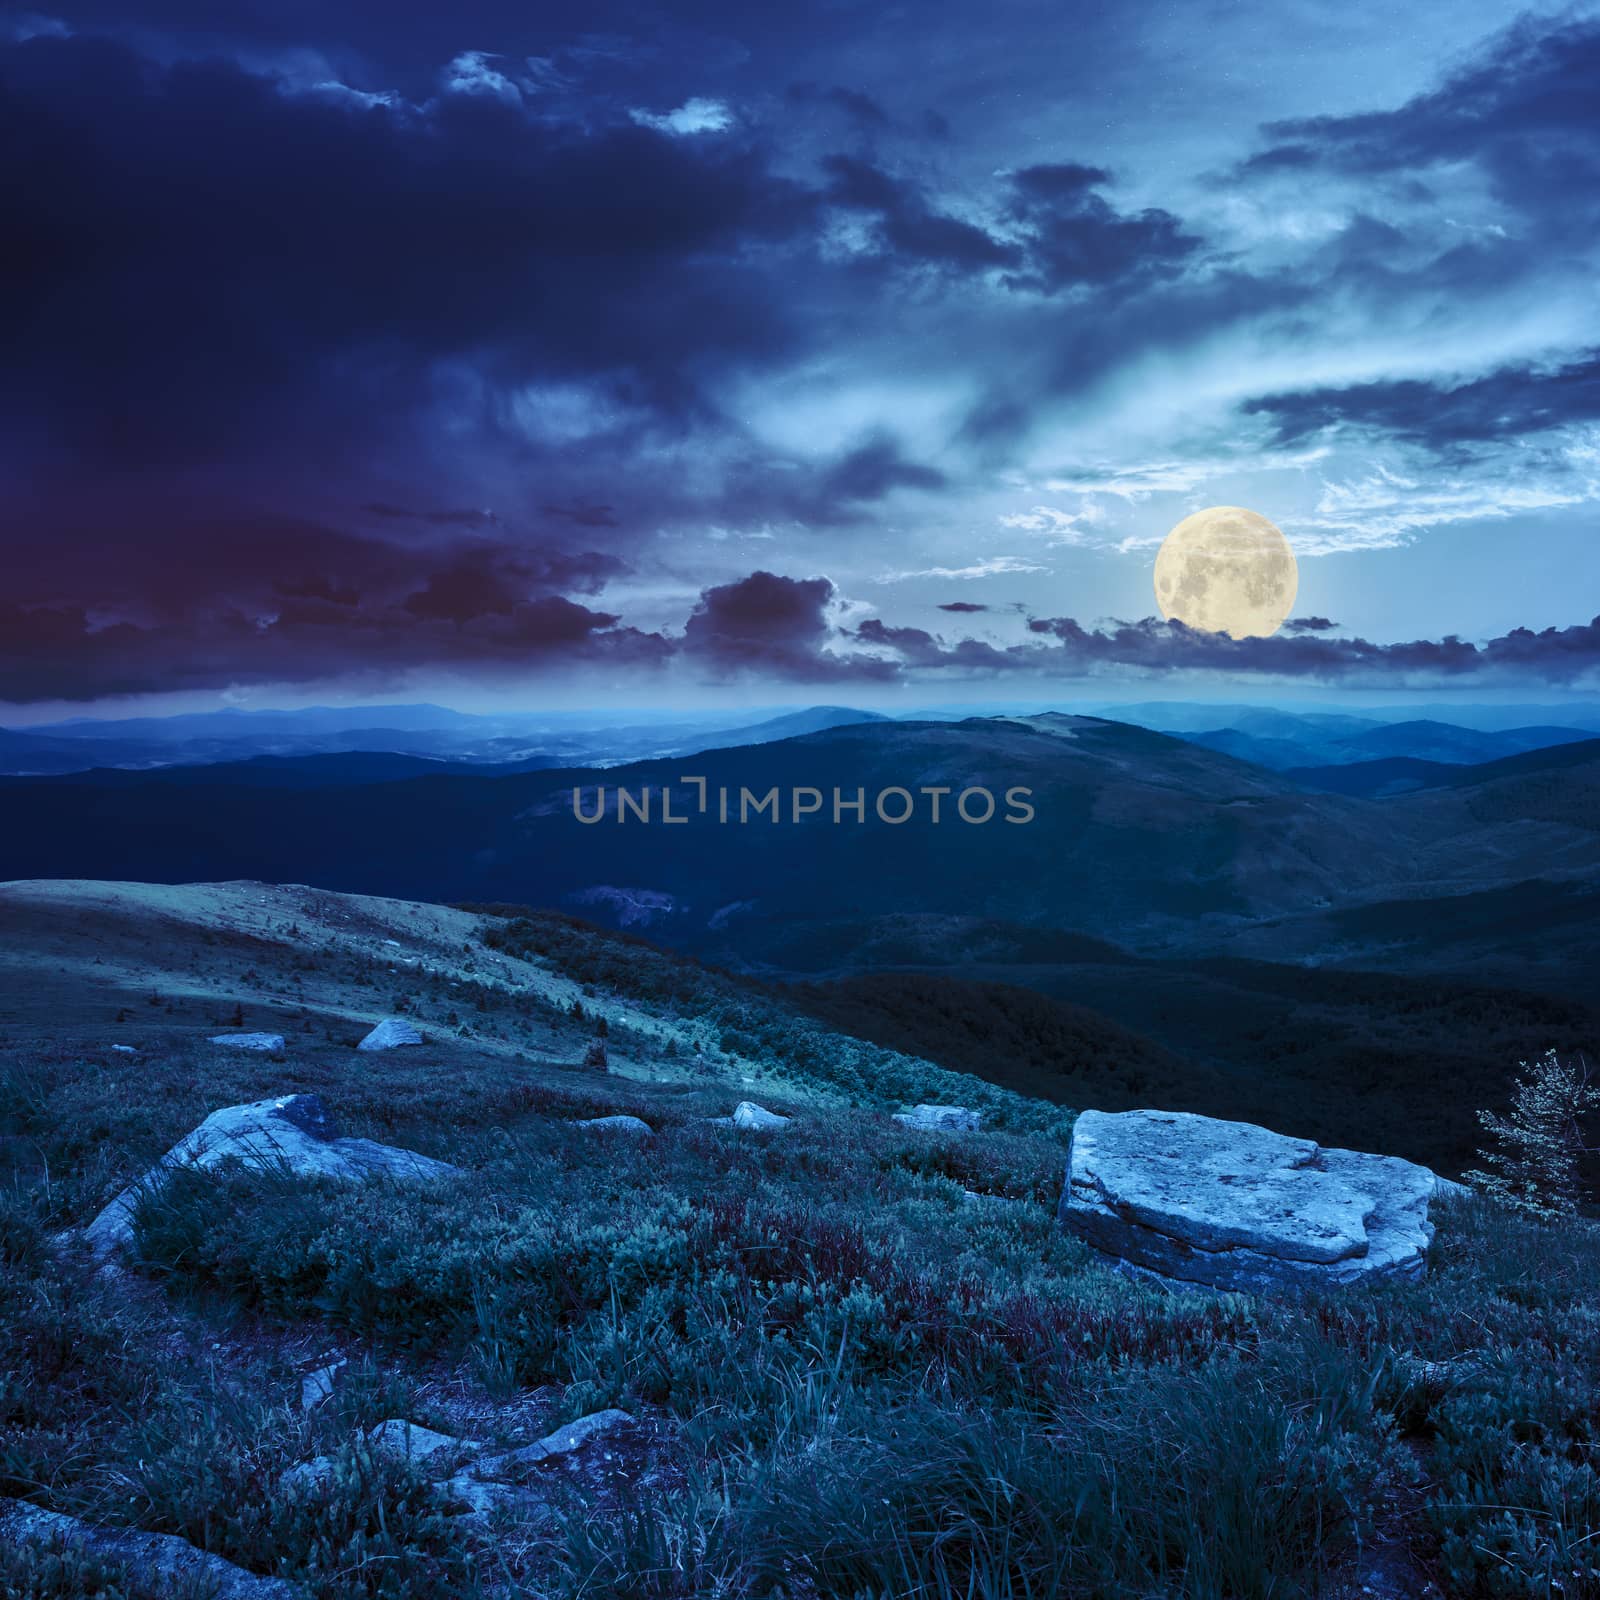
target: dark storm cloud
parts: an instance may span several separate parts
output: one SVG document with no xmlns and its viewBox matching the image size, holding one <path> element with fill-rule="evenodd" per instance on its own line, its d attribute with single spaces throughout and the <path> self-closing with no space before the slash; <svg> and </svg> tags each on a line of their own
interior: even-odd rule
<svg viewBox="0 0 1600 1600">
<path fill-rule="evenodd" d="M 834 584 L 825 577 L 794 579 L 762 570 L 739 581 L 706 589 L 686 625 L 680 648 L 689 662 L 719 678 L 751 672 L 801 682 L 894 677 L 895 664 L 862 656 L 826 654 L 824 648 L 833 637 L 826 610 L 835 596 Z"/>
<path fill-rule="evenodd" d="M 385 520 L 422 522 L 434 526 L 481 526 L 494 523 L 497 519 L 493 510 L 470 508 L 421 510 L 398 506 L 383 502 L 368 502 L 360 508 L 368 514 Z"/>
<path fill-rule="evenodd" d="M 1163 209 L 1147 209 L 1137 213 L 1119 214 L 1095 189 L 1111 176 L 1101 169 L 1071 163 L 1026 167 L 1013 175 L 1012 214 L 1025 231 L 1028 242 L 1025 268 L 1007 281 L 1011 286 L 1053 293 L 1072 286 L 1146 281 L 1174 275 L 1199 247 L 1200 240 L 1185 233 L 1178 218 Z"/>
<path fill-rule="evenodd" d="M 1600 352 L 1590 352 L 1570 364 L 1542 372 L 1530 366 L 1504 367 L 1480 379 L 1451 386 L 1412 379 L 1263 396 L 1245 403 L 1244 412 L 1270 416 L 1279 442 L 1295 442 L 1333 425 L 1346 424 L 1443 450 L 1453 445 L 1507 439 L 1573 422 L 1588 422 L 1600 418 Z"/>
<path fill-rule="evenodd" d="M 893 440 L 877 436 L 852 450 L 824 473 L 818 489 L 824 498 L 855 502 L 881 500 L 896 487 L 937 488 L 946 482 L 944 474 L 936 469 L 906 460 Z"/>
<path fill-rule="evenodd" d="M 166 528 L 175 551 L 194 547 L 187 568 L 157 596 L 126 605 L 118 619 L 80 604 L 0 606 L 0 700 L 79 699 L 258 683 L 381 678 L 389 682 L 410 669 L 465 668 L 502 679 L 533 666 L 559 670 L 589 662 L 628 661 L 645 668 L 663 659 L 668 647 L 659 637 L 622 626 L 618 615 L 581 604 L 572 594 L 592 595 L 626 566 L 606 552 L 459 542 L 445 548 L 392 546 L 323 526 L 271 520 L 202 529 L 213 538 L 204 544 L 195 528 Z M 115 564 L 98 577 L 114 592 L 133 594 L 133 579 Z M 149 557 L 149 546 L 122 554 L 131 572 Z"/>
<path fill-rule="evenodd" d="M 1552 25 L 1547 19 L 1525 18 L 1499 37 L 1474 63 L 1394 110 L 1353 115 L 1304 118 L 1268 125 L 1272 144 L 1247 162 L 1245 171 L 1307 171 L 1318 166 L 1368 176 L 1470 161 L 1488 174 L 1501 200 L 1521 212 L 1594 214 L 1593 182 L 1600 173 L 1600 121 L 1595 114 L 1596 83 L 1600 83 L 1600 22 L 1590 17 Z"/>
<path fill-rule="evenodd" d="M 1320 616 L 1302 616 L 1288 619 L 1282 626 L 1283 631 L 1292 633 L 1323 632 L 1335 629 L 1338 625 L 1330 619 Z"/>
<path fill-rule="evenodd" d="M 540 508 L 543 513 L 582 527 L 613 528 L 619 525 L 612 505 L 574 502 L 569 505 L 544 504 Z"/>
<path fill-rule="evenodd" d="M 91 700 L 110 695 L 154 694 L 240 684 L 306 683 L 332 679 L 376 685 L 397 682 L 418 669 L 466 669 L 488 680 L 515 680 L 529 673 L 600 664 L 646 671 L 667 659 L 672 646 L 658 635 L 618 626 L 618 618 L 555 595 L 539 596 L 458 619 L 427 615 L 402 605 L 360 604 L 315 596 L 282 599 L 273 617 L 224 610 L 181 620 L 99 625 L 80 608 L 0 608 L 0 700 Z"/>
<path fill-rule="evenodd" d="M 902 39 L 871 63 L 835 46 L 865 24 L 858 6 L 803 13 L 694 0 L 670 17 L 561 0 L 535 7 L 483 0 L 413 14 L 366 0 L 217 9 L 194 0 L 139 0 L 137 32 L 113 0 L 62 0 L 112 33 L 1 44 L 0 459 L 6 592 L 0 618 L 0 698 L 65 697 L 461 667 L 492 677 L 594 665 L 800 680 L 1197 668 L 1301 675 L 1589 671 L 1585 632 L 1389 647 L 1329 638 L 1318 617 L 1237 646 L 1149 621 L 1099 629 L 1045 620 L 1018 646 L 949 638 L 879 620 L 843 630 L 833 621 L 868 569 L 833 553 L 903 545 L 962 516 L 961 495 L 1037 453 L 1022 446 L 1151 356 L 1181 385 L 1185 362 L 1259 350 L 1268 337 L 1309 358 L 1395 307 L 1449 311 L 1518 277 L 1593 212 L 1598 138 L 1579 89 L 1594 65 L 1593 25 L 1515 29 L 1469 70 L 1388 113 L 1275 124 L 1249 176 L 1368 202 L 1328 241 L 1231 255 L 1172 208 L 1123 209 L 1116 182 L 1148 183 L 1113 136 L 1077 149 L 1027 129 L 996 138 L 993 111 L 959 98 L 958 78 L 907 79 Z M 1450 385 L 1394 382 L 1263 395 L 1248 407 L 1287 443 L 1334 422 L 1435 448 L 1596 417 L 1594 354 Z M 1487 173 L 1491 190 L 1532 220 L 1518 237 L 1429 238 L 1404 211 L 1463 169 Z M 626 570 L 661 577 L 660 534 L 688 556 L 672 575 L 704 590 L 681 636 L 632 629 L 605 585 Z M 705 531 L 819 536 L 835 579 L 756 573 L 733 581 Z M 966 420 L 948 441 L 892 396 L 921 387 Z M 797 374 L 815 438 L 769 421 Z M 1038 40 L 1059 40 L 1059 9 L 1029 2 L 1038 24 Z"/>
<path fill-rule="evenodd" d="M 796 233 L 811 215 L 807 194 L 771 172 L 758 150 L 734 140 L 686 141 L 625 122 L 589 130 L 550 125 L 484 96 L 448 95 L 423 109 L 284 92 L 276 82 L 219 59 L 161 67 L 103 39 L 38 37 L 0 50 L 0 134 L 15 153 L 0 178 L 9 244 L 0 258 L 0 291 L 16 319 L 0 377 L 0 404 L 18 426 L 99 461 L 187 461 L 286 442 L 327 455 L 345 441 L 372 442 L 424 404 L 440 362 L 473 361 L 499 378 L 613 375 L 660 407 L 694 406 L 689 370 L 767 354 L 785 342 L 782 311 L 734 258 Z"/>
<path fill-rule="evenodd" d="M 891 119 L 883 107 L 867 93 L 837 85 L 821 85 L 807 80 L 789 85 L 784 96 L 792 105 L 802 107 L 829 106 L 843 112 L 847 117 L 867 130 L 880 130 L 889 127 Z"/>
<path fill-rule="evenodd" d="M 1586 625 L 1536 632 L 1521 628 L 1480 645 L 1454 637 L 1387 644 L 1297 634 L 1235 640 L 1227 636 L 1189 629 L 1181 623 L 1154 619 L 1115 624 L 1107 630 L 1087 629 L 1071 618 L 1031 619 L 1028 629 L 1053 641 L 1040 658 L 1069 671 L 1112 665 L 1156 670 L 1199 669 L 1335 681 L 1355 679 L 1376 682 L 1413 677 L 1446 679 L 1496 674 L 1565 683 L 1600 668 L 1600 619 Z"/>
<path fill-rule="evenodd" d="M 1600 669 L 1600 620 L 1569 629 L 1518 630 L 1480 645 L 1454 637 L 1389 644 L 1311 637 L 1301 633 L 1237 640 L 1154 618 L 1090 628 L 1071 618 L 1031 618 L 1027 624 L 1031 642 L 1004 647 L 972 639 L 946 641 L 921 629 L 895 626 L 870 618 L 849 636 L 860 643 L 891 650 L 906 672 L 946 671 L 983 676 L 1091 676 L 1108 669 L 1132 670 L 1153 676 L 1205 672 L 1336 682 L 1358 680 L 1364 683 L 1489 678 L 1568 682 Z"/>
<path fill-rule="evenodd" d="M 830 181 L 826 196 L 833 206 L 875 216 L 881 232 L 881 251 L 898 266 L 906 267 L 920 265 L 962 272 L 977 272 L 1020 264 L 1021 257 L 1017 246 L 994 237 L 982 227 L 938 211 L 915 184 L 893 176 L 869 162 L 846 154 L 828 156 L 822 163 Z"/>
<path fill-rule="evenodd" d="M 1171 213 L 1158 209 L 1120 213 L 1095 189 L 1111 180 L 1105 169 L 1070 163 L 1030 166 L 1012 174 L 995 199 L 995 225 L 982 225 L 937 210 L 918 185 L 856 156 L 837 154 L 822 163 L 831 180 L 826 195 L 831 205 L 876 217 L 880 230 L 879 247 L 885 260 L 901 267 L 922 266 L 975 275 L 1001 269 L 1003 287 L 1049 294 L 1079 285 L 1102 287 L 1152 281 L 1176 274 L 1200 246 Z"/>
</svg>

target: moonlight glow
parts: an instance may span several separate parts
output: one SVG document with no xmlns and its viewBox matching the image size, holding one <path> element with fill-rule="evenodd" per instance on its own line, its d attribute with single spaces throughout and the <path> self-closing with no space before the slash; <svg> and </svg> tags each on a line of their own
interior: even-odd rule
<svg viewBox="0 0 1600 1600">
<path fill-rule="evenodd" d="M 1240 507 L 1220 506 L 1197 511 L 1176 524 L 1163 543 L 1155 560 L 1154 592 L 1163 616 L 1199 630 L 1226 633 L 1236 638 L 1269 636 L 1277 631 L 1293 609 L 1298 587 L 1297 565 L 1288 541 L 1278 527 L 1260 514 Z"/>
</svg>

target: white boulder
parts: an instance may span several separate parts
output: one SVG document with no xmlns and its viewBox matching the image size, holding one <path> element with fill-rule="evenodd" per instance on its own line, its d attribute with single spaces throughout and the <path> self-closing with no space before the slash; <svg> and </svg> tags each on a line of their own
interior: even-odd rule
<svg viewBox="0 0 1600 1600">
<path fill-rule="evenodd" d="M 389 1017 L 376 1026 L 359 1042 L 357 1049 L 364 1051 L 379 1051 L 404 1046 L 420 1045 L 424 1043 L 422 1035 L 412 1024 L 401 1018 Z"/>
<path fill-rule="evenodd" d="M 908 1111 L 894 1114 L 893 1120 L 903 1125 L 916 1128 L 952 1131 L 977 1131 L 981 1125 L 981 1113 L 975 1110 L 958 1106 L 919 1104 Z"/>
<path fill-rule="evenodd" d="M 1161 1277 L 1233 1291 L 1421 1277 L 1434 1229 L 1428 1213 L 1440 1183 L 1430 1169 L 1399 1158 L 1322 1147 L 1250 1124 L 1176 1112 L 1134 1111 L 1117 1114 L 1086 1111 L 1074 1125 L 1059 1219 L 1068 1229 L 1104 1253 Z"/>
<path fill-rule="evenodd" d="M 612 1132 L 641 1137 L 650 1137 L 654 1132 L 646 1121 L 635 1116 L 624 1114 L 616 1114 L 580 1120 L 576 1126 L 604 1132 Z"/>
<path fill-rule="evenodd" d="M 228 1032 L 210 1037 L 210 1042 L 216 1045 L 235 1049 L 266 1052 L 281 1052 L 285 1046 L 284 1035 L 264 1032 Z"/>
<path fill-rule="evenodd" d="M 775 1130 L 787 1126 L 792 1119 L 786 1116 L 771 1112 L 751 1101 L 743 1101 L 736 1106 L 731 1119 L 733 1126 L 746 1130 Z"/>
<path fill-rule="evenodd" d="M 381 1177 L 402 1181 L 417 1181 L 449 1176 L 460 1169 L 420 1154 L 360 1138 L 342 1137 L 317 1095 L 299 1094 L 219 1109 L 165 1154 L 157 1165 L 113 1199 L 84 1230 L 84 1237 L 98 1252 L 108 1252 L 132 1239 L 134 1210 L 142 1193 L 159 1184 L 175 1167 L 212 1168 L 231 1157 L 256 1170 L 284 1169 L 297 1176 L 352 1181 Z"/>
</svg>

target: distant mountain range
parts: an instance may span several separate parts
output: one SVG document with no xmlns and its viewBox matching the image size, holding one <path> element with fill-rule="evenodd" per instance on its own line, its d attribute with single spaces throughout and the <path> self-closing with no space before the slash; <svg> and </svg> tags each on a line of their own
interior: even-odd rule
<svg viewBox="0 0 1600 1600">
<path fill-rule="evenodd" d="M 1259 715 L 1249 719 L 1253 730 L 1232 726 L 1180 735 L 1198 744 L 1277 771 L 1401 759 L 1446 764 L 1476 764 L 1524 752 L 1595 738 L 1594 730 L 1556 725 L 1534 725 L 1488 731 L 1425 719 L 1349 727 L 1343 720 Z"/>
<path fill-rule="evenodd" d="M 609 767 L 498 772 L 355 756 L 0 782 L 0 877 L 85 877 L 173 882 L 251 878 L 432 900 L 510 901 L 562 907 L 743 963 L 816 967 L 819 948 L 850 964 L 840 931 L 908 913 L 1065 931 L 1152 953 L 1230 949 L 1246 929 L 1373 904 L 1497 892 L 1533 879 L 1567 882 L 1600 874 L 1600 739 L 1457 771 L 1462 779 L 1379 802 L 1325 793 L 1195 743 L 1103 719 L 1049 715 L 946 723 L 854 721 L 813 733 Z M 873 817 L 870 798 L 887 789 L 1029 788 L 1034 821 L 972 823 L 920 814 L 898 826 Z M 716 794 L 803 789 L 867 796 L 867 820 L 717 821 Z M 617 792 L 674 789 L 678 824 L 617 819 Z M 1360 956 L 1348 935 L 1330 927 L 1326 948 L 1297 940 L 1299 960 Z M 587 826 L 574 817 L 573 792 L 609 794 L 607 819 Z M 702 778 L 712 802 L 703 815 L 688 777 Z"/>
<path fill-rule="evenodd" d="M 114 721 L 80 720 L 20 730 L 0 730 L 0 776 L 56 776 L 99 769 L 142 771 L 181 766 L 197 768 L 305 758 L 404 756 L 423 764 L 452 763 L 503 774 L 542 766 L 603 764 L 769 741 L 856 722 L 885 720 L 876 712 L 828 705 L 780 713 L 753 721 L 736 710 L 692 719 L 631 714 L 595 719 L 577 712 L 479 716 L 422 704 L 253 711 L 239 710 Z M 403 764 L 325 762 L 292 772 L 279 766 L 272 781 L 297 786 L 408 775 Z M 266 781 L 260 768 L 247 781 Z"/>
</svg>

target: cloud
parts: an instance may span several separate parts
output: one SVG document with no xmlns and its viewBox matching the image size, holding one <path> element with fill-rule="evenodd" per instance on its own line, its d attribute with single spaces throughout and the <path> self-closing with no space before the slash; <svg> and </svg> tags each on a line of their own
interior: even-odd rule
<svg viewBox="0 0 1600 1600">
<path fill-rule="evenodd" d="M 486 508 L 451 508 L 422 510 L 399 506 L 385 502 L 367 502 L 360 509 L 375 517 L 390 521 L 415 521 L 437 526 L 481 526 L 494 523 L 497 519 L 493 511 Z"/>
<path fill-rule="evenodd" d="M 1041 572 L 1049 569 L 1037 563 L 1017 556 L 1000 555 L 987 558 L 962 568 L 937 567 L 898 571 L 880 575 L 874 581 L 885 584 L 896 583 L 919 579 L 966 581 L 1001 575 Z"/>
<path fill-rule="evenodd" d="M 693 97 L 674 110 L 660 115 L 637 109 L 631 110 L 629 115 L 636 124 L 679 137 L 725 131 L 733 124 L 733 115 L 722 101 L 704 97 Z"/>
<path fill-rule="evenodd" d="M 722 676 L 752 672 L 800 681 L 850 677 L 892 677 L 893 665 L 864 656 L 846 657 L 828 652 L 833 635 L 827 612 L 837 593 L 829 578 L 794 579 L 762 570 L 738 581 L 705 589 L 685 626 L 681 648 L 685 658 Z"/>
<path fill-rule="evenodd" d="M 984 228 L 935 209 L 916 185 L 892 175 L 864 159 L 838 153 L 824 158 L 823 167 L 831 180 L 826 196 L 833 206 L 874 215 L 879 225 L 878 249 L 897 265 L 931 267 L 970 273 L 1020 264 L 1021 256 L 1017 246 L 991 236 Z"/>
<path fill-rule="evenodd" d="M 491 64 L 501 58 L 484 51 L 466 51 L 452 60 L 443 77 L 443 87 L 448 94 L 484 95 L 520 107 L 522 96 L 516 84 Z"/>
<path fill-rule="evenodd" d="M 1053 294 L 1081 285 L 1132 287 L 1176 275 L 1200 247 L 1200 239 L 1185 232 L 1179 218 L 1165 210 L 1151 207 L 1137 213 L 1119 213 L 1094 188 L 1110 178 L 1102 169 L 1074 164 L 1032 166 L 1012 174 L 1011 214 L 1028 241 L 1025 268 L 1005 280 L 1009 287 Z"/>
<path fill-rule="evenodd" d="M 1337 624 L 1325 617 L 1315 615 L 1290 618 L 1282 626 L 1282 631 L 1290 633 L 1325 632 L 1336 628 Z"/>
<path fill-rule="evenodd" d="M 1425 530 L 1457 524 L 1495 521 L 1565 507 L 1600 498 L 1600 485 L 1593 476 L 1557 462 L 1509 461 L 1495 459 L 1480 465 L 1467 475 L 1450 475 L 1429 471 L 1427 483 L 1381 466 L 1361 479 L 1323 481 L 1313 512 L 1283 518 L 1298 553 L 1312 555 L 1355 549 L 1379 549 L 1404 545 Z M 1513 472 L 1527 481 L 1514 481 Z"/>
<path fill-rule="evenodd" d="M 858 90 L 836 85 L 820 85 L 812 81 L 800 81 L 788 85 L 784 97 L 792 104 L 803 107 L 830 106 L 845 113 L 851 120 L 863 128 L 876 131 L 888 128 L 891 119 L 881 104 L 871 96 Z"/>
<path fill-rule="evenodd" d="M 1268 125 L 1267 133 L 1275 142 L 1247 162 L 1245 171 L 1288 170 L 1301 174 L 1318 167 L 1367 176 L 1471 162 L 1488 177 L 1500 201 L 1523 214 L 1594 213 L 1595 178 L 1600 177 L 1600 126 L 1593 114 L 1594 85 L 1600 75 L 1600 21 L 1592 17 L 1556 21 L 1526 16 L 1489 43 L 1476 59 L 1434 88 L 1389 111 L 1295 119 Z"/>
<path fill-rule="evenodd" d="M 296 93 L 279 80 L 217 58 L 161 65 L 109 40 L 75 35 L 0 46 L 8 140 L 23 139 L 30 158 L 0 177 L 9 244 L 0 259 L 0 293 L 18 315 L 0 370 L 0 412 L 13 440 L 48 445 L 45 458 L 148 469 L 248 459 L 256 471 L 275 458 L 291 484 L 311 457 L 347 472 L 390 450 L 425 464 L 447 426 L 484 444 L 517 427 L 505 397 L 521 382 L 575 379 L 628 394 L 638 414 L 680 421 L 705 410 L 697 389 L 714 370 L 780 349 L 786 338 L 783 297 L 769 293 L 760 254 L 809 228 L 815 197 L 774 172 L 750 142 L 686 140 L 632 123 L 552 124 L 500 92 L 481 52 L 458 56 L 453 68 L 469 88 L 423 104 L 367 105 Z"/>
<path fill-rule="evenodd" d="M 959 614 L 974 614 L 988 612 L 991 608 L 985 604 L 968 601 L 952 601 L 940 603 L 938 608 L 942 611 Z"/>
<path fill-rule="evenodd" d="M 553 594 L 509 602 L 501 595 L 423 590 L 438 600 L 416 605 L 351 602 L 345 593 L 318 594 L 313 581 L 301 597 L 280 596 L 275 612 L 263 615 L 228 608 L 179 619 L 100 625 L 80 607 L 0 607 L 0 701 L 26 702 L 172 693 L 230 685 L 307 683 L 334 680 L 363 689 L 405 682 L 418 671 L 459 670 L 485 681 L 521 681 L 528 675 L 597 667 L 647 671 L 669 659 L 672 645 L 660 636 L 617 625 L 620 619 Z"/>
<path fill-rule="evenodd" d="M 1053 545 L 1071 545 L 1087 542 L 1081 524 L 1101 521 L 1103 516 L 1094 508 L 1088 507 L 1077 512 L 1066 512 L 1057 508 L 1041 504 L 1026 512 L 1001 514 L 997 518 L 998 524 L 1009 529 L 1047 534 L 1047 542 Z"/>
<path fill-rule="evenodd" d="M 1572 424 L 1600 420 L 1600 350 L 1590 350 L 1576 360 L 1541 368 L 1528 364 L 1504 366 L 1481 377 L 1456 383 L 1407 379 L 1266 395 L 1245 402 L 1244 414 L 1270 417 L 1277 443 L 1293 444 L 1332 428 L 1346 427 L 1420 445 L 1442 453 L 1461 445 L 1494 442 Z"/>
</svg>

